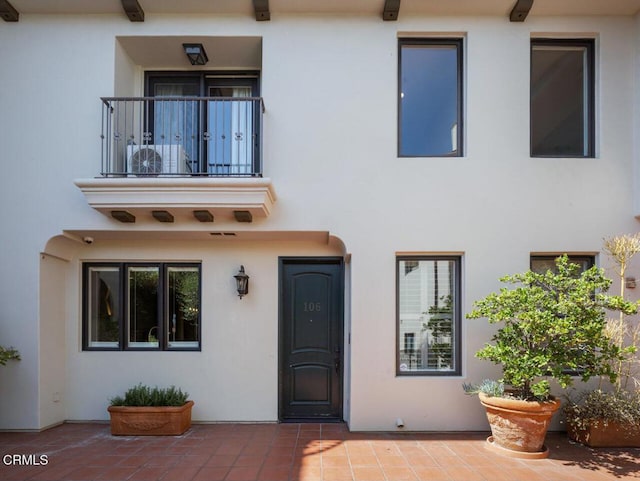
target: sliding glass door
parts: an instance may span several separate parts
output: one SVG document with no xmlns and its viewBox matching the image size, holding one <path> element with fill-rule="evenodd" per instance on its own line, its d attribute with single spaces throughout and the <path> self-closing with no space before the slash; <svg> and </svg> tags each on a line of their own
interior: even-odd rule
<svg viewBox="0 0 640 481">
<path fill-rule="evenodd" d="M 160 73 L 148 74 L 147 88 L 148 96 L 156 98 L 149 104 L 150 122 L 148 144 L 168 146 L 172 149 L 179 148 L 187 157 L 188 173 L 216 175 L 249 175 L 256 172 L 259 158 L 258 145 L 259 120 L 258 75 L 242 75 L 237 77 L 233 75 L 193 74 L 168 74 Z"/>
</svg>

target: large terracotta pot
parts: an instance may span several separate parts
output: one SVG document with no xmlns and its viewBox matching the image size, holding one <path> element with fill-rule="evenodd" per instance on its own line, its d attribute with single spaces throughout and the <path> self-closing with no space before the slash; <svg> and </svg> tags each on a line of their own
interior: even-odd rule
<svg viewBox="0 0 640 481">
<path fill-rule="evenodd" d="M 555 399 L 544 402 L 528 401 L 499 397 L 492 397 L 480 392 L 479 396 L 481 403 L 485 407 L 492 434 L 488 439 L 488 445 L 499 452 L 514 457 L 534 459 L 544 458 L 548 456 L 548 451 L 544 445 L 544 442 L 550 421 L 554 414 L 560 407 L 562 401 Z"/>
<path fill-rule="evenodd" d="M 108 410 L 110 414 L 112 435 L 128 435 L 132 436 L 145 435 L 181 435 L 191 427 L 191 412 L 194 402 L 189 400 L 183 406 L 175 407 L 141 407 L 119 406 L 109 406 Z"/>
<path fill-rule="evenodd" d="M 590 447 L 614 447 L 619 448 L 636 447 L 640 447 L 640 427 L 636 426 L 625 426 L 615 422 L 596 421 L 584 428 L 580 428 L 569 422 L 567 426 L 567 433 L 570 439 Z"/>
</svg>

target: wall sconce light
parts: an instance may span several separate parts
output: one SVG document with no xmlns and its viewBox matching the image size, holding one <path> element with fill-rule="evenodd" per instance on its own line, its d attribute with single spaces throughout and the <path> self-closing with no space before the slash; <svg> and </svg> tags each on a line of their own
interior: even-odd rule
<svg viewBox="0 0 640 481">
<path fill-rule="evenodd" d="M 249 276 L 245 272 L 242 264 L 238 273 L 234 277 L 236 281 L 237 285 L 237 291 L 240 299 L 248 293 L 248 288 Z"/>
<path fill-rule="evenodd" d="M 637 288 L 636 287 L 636 278 L 634 277 L 625 277 L 625 287 L 631 289 Z"/>
<path fill-rule="evenodd" d="M 184 43 L 183 46 L 185 53 L 189 60 L 192 65 L 204 65 L 208 62 L 208 58 L 202 44 L 188 44 Z"/>
</svg>

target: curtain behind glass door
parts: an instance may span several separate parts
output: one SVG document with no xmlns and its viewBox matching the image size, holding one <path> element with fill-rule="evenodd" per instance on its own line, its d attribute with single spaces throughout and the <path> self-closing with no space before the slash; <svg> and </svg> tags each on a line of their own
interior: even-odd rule
<svg viewBox="0 0 640 481">
<path fill-rule="evenodd" d="M 176 100 L 157 100 L 154 105 L 154 144 L 171 145 L 180 145 L 184 150 L 189 160 L 188 164 L 191 168 L 192 173 L 197 172 L 199 155 L 198 142 L 198 120 L 199 112 L 197 100 L 186 100 L 181 97 L 195 97 L 199 95 L 199 86 L 191 84 L 179 82 L 175 83 L 156 83 L 153 94 L 156 97 L 176 97 Z"/>
</svg>

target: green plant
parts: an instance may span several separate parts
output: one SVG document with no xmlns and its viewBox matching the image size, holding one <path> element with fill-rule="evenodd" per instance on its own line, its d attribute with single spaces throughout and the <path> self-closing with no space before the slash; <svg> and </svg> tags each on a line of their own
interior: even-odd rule
<svg viewBox="0 0 640 481">
<path fill-rule="evenodd" d="M 502 397 L 504 394 L 504 383 L 491 379 L 484 379 L 481 383 L 477 384 L 463 383 L 463 389 L 467 394 L 472 395 L 482 393 L 492 397 Z"/>
<path fill-rule="evenodd" d="M 5 365 L 10 360 L 20 360 L 21 358 L 18 351 L 12 347 L 6 348 L 0 345 L 0 365 Z"/>
<path fill-rule="evenodd" d="M 636 355 L 640 341 L 640 324 L 633 325 L 628 318 L 629 312 L 620 310 L 618 318 L 607 319 L 604 333 L 617 348 L 620 353 L 619 357 L 610 361 L 610 368 L 614 374 L 613 379 L 609 378 L 612 383 L 611 391 L 602 390 L 602 379 L 598 390 L 584 392 L 577 396 L 568 396 L 563 410 L 568 423 L 580 429 L 586 429 L 590 426 L 601 423 L 606 426 L 610 422 L 618 423 L 626 429 L 640 429 L 640 393 L 637 389 L 638 382 L 637 373 L 638 359 Z M 626 272 L 631 260 L 640 250 L 640 234 L 626 234 L 605 239 L 603 249 L 615 263 L 621 298 L 625 297 Z"/>
<path fill-rule="evenodd" d="M 140 383 L 126 391 L 124 397 L 117 396 L 110 399 L 110 405 L 115 406 L 180 406 L 184 405 L 188 398 L 188 393 L 184 392 L 180 389 L 173 386 L 166 388 L 150 387 Z"/>
<path fill-rule="evenodd" d="M 622 390 L 607 392 L 600 390 L 584 392 L 575 398 L 568 397 L 564 409 L 566 422 L 580 429 L 587 429 L 595 423 L 601 423 L 605 426 L 614 422 L 627 429 L 640 429 L 640 393 L 636 391 L 631 392 Z"/>
<path fill-rule="evenodd" d="M 548 378 L 554 378 L 563 388 L 572 385 L 572 376 L 576 373 L 585 381 L 594 376 L 605 376 L 613 380 L 617 377 L 612 364 L 623 356 L 620 348 L 604 334 L 607 310 L 621 311 L 627 314 L 636 313 L 636 304 L 625 301 L 623 297 L 606 294 L 612 282 L 604 276 L 603 270 L 593 267 L 581 273 L 578 265 L 572 264 L 565 254 L 556 260 L 556 273 L 550 270 L 543 274 L 530 271 L 520 274 L 502 277 L 501 281 L 511 285 L 476 302 L 474 310 L 466 316 L 471 319 L 487 318 L 489 322 L 503 324 L 492 337 L 492 343 L 486 345 L 476 353 L 476 357 L 491 361 L 502 366 L 502 381 L 511 387 L 516 398 L 528 400 L 547 400 L 550 396 L 550 386 Z"/>
</svg>

